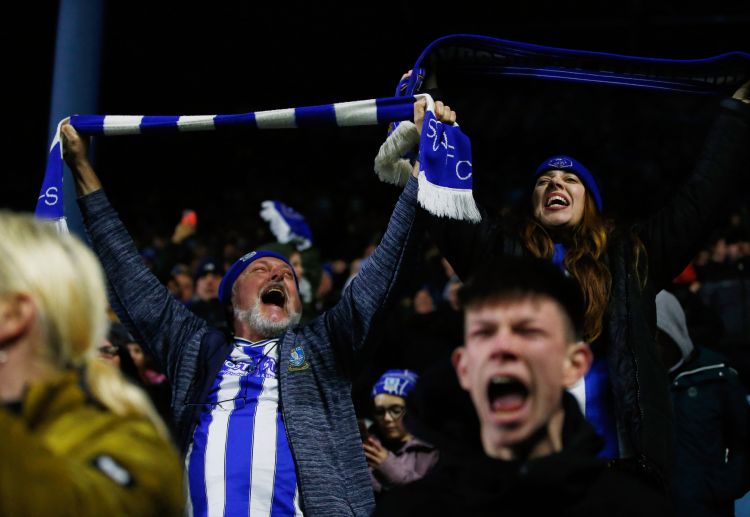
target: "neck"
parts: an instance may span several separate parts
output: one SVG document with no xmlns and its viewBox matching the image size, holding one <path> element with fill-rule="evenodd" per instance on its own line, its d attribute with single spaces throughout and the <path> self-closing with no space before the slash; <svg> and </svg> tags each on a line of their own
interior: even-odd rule
<svg viewBox="0 0 750 517">
<path fill-rule="evenodd" d="M 390 439 L 383 437 L 379 433 L 378 438 L 380 438 L 382 444 L 394 452 L 398 450 L 406 443 L 413 438 L 413 435 L 406 433 L 405 435 L 399 438 L 395 439 Z"/>
<path fill-rule="evenodd" d="M 255 342 L 271 338 L 276 336 L 268 336 L 243 322 L 239 322 L 235 319 L 234 328 L 234 336 L 245 339 L 250 341 Z"/>
<path fill-rule="evenodd" d="M 31 383 L 47 377 L 53 372 L 53 367 L 36 358 L 33 352 L 36 347 L 32 341 L 26 339 L 9 344 L 4 344 L 3 349 L 7 355 L 5 361 L 0 364 L 0 403 L 7 403 L 20 401 L 27 386 Z"/>
<path fill-rule="evenodd" d="M 568 248 L 572 243 L 573 231 L 570 227 L 564 226 L 560 226 L 558 227 L 553 227 L 547 229 L 548 234 L 555 244 L 556 243 L 562 244 Z"/>
<path fill-rule="evenodd" d="M 547 456 L 562 450 L 562 429 L 564 418 L 564 411 L 562 405 L 550 418 L 546 426 L 542 426 L 528 438 L 519 444 L 507 445 L 502 443 L 500 433 L 493 427 L 483 426 L 481 433 L 481 438 L 484 451 L 489 457 L 509 461 L 518 460 L 522 461 Z"/>
</svg>

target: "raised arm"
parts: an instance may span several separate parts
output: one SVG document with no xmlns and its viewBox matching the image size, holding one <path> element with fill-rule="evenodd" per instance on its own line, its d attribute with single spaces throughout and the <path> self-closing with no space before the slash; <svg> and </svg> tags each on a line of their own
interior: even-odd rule
<svg viewBox="0 0 750 517">
<path fill-rule="evenodd" d="M 348 363 L 354 353 L 363 349 L 374 326 L 380 321 L 401 277 L 413 273 L 412 264 L 421 235 L 416 225 L 417 179 L 412 177 L 407 183 L 395 207 L 386 231 L 381 242 L 354 279 L 349 284 L 342 294 L 341 300 L 325 314 L 327 328 L 340 358 Z"/>
<path fill-rule="evenodd" d="M 423 214 L 429 234 L 434 239 L 441 253 L 451 265 L 458 276 L 462 279 L 468 278 L 477 267 L 491 255 L 497 253 L 497 249 L 502 249 L 502 245 L 499 241 L 502 237 L 502 233 L 483 207 L 478 206 L 481 216 L 481 221 L 477 223 L 437 216 L 420 207 L 419 211 Z M 425 100 L 421 99 L 415 105 L 415 125 L 420 135 L 425 109 Z M 436 115 L 442 120 L 447 115 L 443 113 L 443 105 L 439 100 L 436 104 Z M 448 122 L 455 122 L 457 115 L 448 108 Z M 418 175 L 419 163 L 417 162 L 413 170 L 413 175 Z"/>
<path fill-rule="evenodd" d="M 187 342 L 206 330 L 206 323 L 178 302 L 145 266 L 130 236 L 106 197 L 100 181 L 87 157 L 87 142 L 81 138 L 72 126 L 64 125 L 62 129 L 64 157 L 74 175 L 83 219 L 93 247 L 101 262 L 107 276 L 109 287 L 110 303 L 120 319 L 136 337 L 162 365 L 169 377 L 173 380 L 182 349 Z"/>
<path fill-rule="evenodd" d="M 418 181 L 413 174 L 409 179 L 395 207 L 382 241 L 356 276 L 344 291 L 338 304 L 326 313 L 326 323 L 334 344 L 341 358 L 347 363 L 351 360 L 352 354 L 361 351 L 367 343 L 373 328 L 381 318 L 387 305 L 392 299 L 400 278 L 413 272 L 414 260 L 421 233 L 416 227 Z M 455 113 L 441 103 L 436 103 L 436 115 L 447 121 L 455 122 Z M 424 117 L 425 105 L 424 100 L 415 102 L 415 122 L 420 128 Z"/>
<path fill-rule="evenodd" d="M 750 158 L 750 81 L 735 93 L 733 98 L 724 100 L 720 103 L 718 114 L 709 134 L 706 143 L 693 172 L 671 200 L 660 210 L 636 229 L 647 250 L 649 263 L 649 274 L 654 282 L 657 290 L 677 276 L 694 256 L 713 230 L 717 227 L 736 193 L 742 192 L 750 173 L 748 166 Z"/>
</svg>

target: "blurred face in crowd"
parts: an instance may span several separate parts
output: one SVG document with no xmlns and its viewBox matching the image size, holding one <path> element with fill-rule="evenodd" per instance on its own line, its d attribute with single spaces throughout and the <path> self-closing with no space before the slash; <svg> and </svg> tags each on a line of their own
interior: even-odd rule
<svg viewBox="0 0 750 517">
<path fill-rule="evenodd" d="M 254 261 L 243 271 L 234 284 L 232 301 L 235 315 L 235 319 L 247 325 L 255 335 L 249 339 L 275 337 L 299 321 L 301 316 L 301 304 L 292 268 L 288 263 L 274 257 L 264 257 Z"/>
<path fill-rule="evenodd" d="M 549 297 L 538 295 L 527 295 L 469 306 L 465 313 L 465 345 L 454 352 L 453 360 L 461 386 L 470 394 L 480 420 L 483 447 L 488 456 L 508 460 L 528 455 L 539 456 L 559 450 L 563 416 L 562 401 L 563 389 L 573 384 L 583 376 L 591 361 L 591 352 L 583 342 L 576 342 L 569 319 L 558 303 Z"/>
<path fill-rule="evenodd" d="M 208 272 L 197 279 L 195 283 L 195 290 L 197 298 L 203 301 L 207 301 L 218 298 L 218 294 L 219 286 L 223 277 L 215 272 Z"/>
<path fill-rule="evenodd" d="M 172 276 L 169 282 L 168 288 L 178 299 L 184 302 L 191 300 L 194 290 L 193 279 L 188 273 L 177 273 Z"/>
<path fill-rule="evenodd" d="M 414 310 L 416 314 L 427 314 L 433 312 L 435 309 L 434 303 L 432 297 L 426 289 L 421 289 L 417 291 L 414 297 Z"/>
<path fill-rule="evenodd" d="M 145 356 L 141 346 L 137 343 L 134 342 L 126 344 L 131 357 L 139 372 L 142 372 L 145 368 Z"/>
<path fill-rule="evenodd" d="M 296 273 L 298 278 L 302 278 L 304 275 L 304 270 L 302 258 L 301 253 L 297 252 L 294 252 L 289 256 L 289 260 Z"/>
<path fill-rule="evenodd" d="M 117 347 L 112 344 L 109 340 L 105 339 L 102 344 L 98 349 L 98 354 L 99 358 L 104 360 L 110 362 L 119 368 L 120 364 L 120 359 Z"/>
<path fill-rule="evenodd" d="M 579 224 L 583 216 L 583 212 L 586 199 L 586 192 L 585 187 L 578 176 L 573 173 L 560 170 L 550 170 L 539 175 L 532 194 L 532 210 L 534 218 L 542 224 L 545 228 L 550 229 L 566 227 L 573 228 Z"/>
<path fill-rule="evenodd" d="M 379 394 L 374 397 L 374 417 L 379 430 L 382 437 L 389 441 L 398 442 L 407 441 L 410 436 L 406 430 L 403 423 L 403 417 L 405 413 L 405 399 L 399 396 L 387 394 Z"/>
</svg>

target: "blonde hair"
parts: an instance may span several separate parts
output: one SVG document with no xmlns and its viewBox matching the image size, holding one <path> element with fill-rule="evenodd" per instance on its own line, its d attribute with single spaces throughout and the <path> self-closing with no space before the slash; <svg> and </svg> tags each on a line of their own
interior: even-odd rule
<svg viewBox="0 0 750 517">
<path fill-rule="evenodd" d="M 126 380 L 118 369 L 97 357 L 97 348 L 104 340 L 109 324 L 106 312 L 108 306 L 102 269 L 95 255 L 76 237 L 68 234 L 58 235 L 51 224 L 34 219 L 28 215 L 0 211 L 0 296 L 23 292 L 33 298 L 36 308 L 36 326 L 40 334 L 39 358 L 56 371 L 81 368 L 85 373 L 85 379 L 92 394 L 101 404 L 116 415 L 148 418 L 163 435 L 167 436 L 166 427 L 144 392 Z"/>
</svg>

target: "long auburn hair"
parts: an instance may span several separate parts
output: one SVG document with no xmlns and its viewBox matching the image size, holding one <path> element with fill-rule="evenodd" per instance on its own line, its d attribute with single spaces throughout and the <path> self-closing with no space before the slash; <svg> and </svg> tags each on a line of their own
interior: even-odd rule
<svg viewBox="0 0 750 517">
<path fill-rule="evenodd" d="M 601 217 L 589 192 L 587 191 L 582 218 L 579 224 L 567 234 L 564 243 L 567 249 L 564 264 L 566 269 L 578 283 L 585 301 L 584 339 L 590 343 L 596 340 L 602 333 L 604 316 L 610 298 L 612 279 L 610 271 L 603 259 L 608 244 L 608 235 L 612 228 L 612 224 Z M 533 255 L 540 258 L 551 259 L 554 253 L 554 242 L 548 231 L 535 218 L 528 216 L 521 233 L 521 240 L 525 248 Z"/>
</svg>

